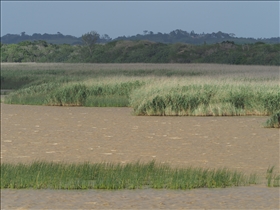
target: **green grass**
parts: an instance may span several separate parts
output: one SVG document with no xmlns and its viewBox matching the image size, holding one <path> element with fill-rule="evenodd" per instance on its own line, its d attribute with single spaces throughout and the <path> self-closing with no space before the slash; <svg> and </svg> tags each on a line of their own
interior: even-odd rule
<svg viewBox="0 0 280 210">
<path fill-rule="evenodd" d="M 265 122 L 264 126 L 268 128 L 280 128 L 280 110 L 277 111 L 271 115 L 269 119 Z"/>
<path fill-rule="evenodd" d="M 86 102 L 85 100 L 84 106 L 89 107 L 128 107 L 129 105 L 129 100 L 128 96 L 110 95 L 108 96 L 91 96 L 87 97 Z"/>
<path fill-rule="evenodd" d="M 267 177 L 266 175 L 267 182 L 267 186 L 270 187 L 280 187 L 280 174 L 278 175 L 277 176 L 274 172 L 274 166 L 270 167 L 267 170 Z"/>
<path fill-rule="evenodd" d="M 280 102 L 279 86 L 276 84 L 274 85 L 256 82 L 237 82 L 229 81 L 199 80 L 197 81 L 189 79 L 189 80 L 178 79 L 173 81 L 167 80 L 162 80 L 149 85 L 144 86 L 133 91 L 130 98 L 130 104 L 133 108 L 136 115 L 156 115 L 165 116 L 169 115 L 182 116 L 222 116 L 253 115 L 270 115 L 280 108 Z"/>
<path fill-rule="evenodd" d="M 5 188 L 18 189 L 26 188 L 43 189 L 139 189 L 143 188 L 166 189 L 183 189 L 206 188 L 221 188 L 233 186 L 241 186 L 255 184 L 257 178 L 255 174 L 248 175 L 235 171 L 231 171 L 225 168 L 219 169 L 206 169 L 189 167 L 185 169 L 179 168 L 172 168 L 168 165 L 164 164 L 158 164 L 153 161 L 146 163 L 142 163 L 138 162 L 125 164 L 101 163 L 90 164 L 90 163 L 71 164 L 37 161 L 30 164 L 26 164 L 20 163 L 16 164 L 4 163 L 1 164 L 1 189 Z"/>
<path fill-rule="evenodd" d="M 116 106 L 132 107 L 135 115 L 159 115 L 164 116 L 169 115 L 208 116 L 217 116 L 258 115 L 271 115 L 280 109 L 280 87 L 275 83 L 265 82 L 256 80 L 254 81 L 235 81 L 228 79 L 217 81 L 208 78 L 194 77 L 190 78 L 168 77 L 111 77 L 109 78 L 102 78 L 85 80 L 80 82 L 52 82 L 29 86 L 10 93 L 5 99 L 5 103 L 14 104 L 48 105 L 55 106 L 109 106 L 113 107 Z"/>
<path fill-rule="evenodd" d="M 41 85 L 35 85 L 25 88 L 20 89 L 11 93 L 5 100 L 5 103 L 12 104 L 22 104 L 39 105 L 62 106 L 89 106 L 106 107 L 110 106 L 113 107 L 125 107 L 129 106 L 129 98 L 130 92 L 144 84 L 144 82 L 136 79 L 113 81 L 101 79 L 101 81 L 97 80 L 91 81 L 85 81 L 82 83 L 73 82 L 65 83 L 52 83 L 54 82 L 39 84 Z"/>
<path fill-rule="evenodd" d="M 5 99 L 4 103 L 15 104 L 50 105 L 57 106 L 117 106 L 132 107 L 135 115 L 175 115 L 208 116 L 271 115 L 280 109 L 280 90 L 278 78 L 280 68 L 264 66 L 242 66 L 189 64 L 191 65 L 133 64 L 123 65 L 117 64 L 96 64 L 92 65 L 86 64 L 51 64 L 47 65 L 39 64 L 1 64 L 3 68 L 1 75 L 1 87 L 7 89 L 13 86 L 17 90 L 10 93 Z"/>
</svg>

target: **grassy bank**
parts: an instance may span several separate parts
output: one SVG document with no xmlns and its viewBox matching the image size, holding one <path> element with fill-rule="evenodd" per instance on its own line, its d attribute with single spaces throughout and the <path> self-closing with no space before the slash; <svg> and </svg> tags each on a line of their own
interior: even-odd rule
<svg viewBox="0 0 280 210">
<path fill-rule="evenodd" d="M 165 77 L 161 78 L 152 78 L 154 77 L 140 78 L 134 77 L 128 78 L 116 77 L 113 79 L 93 79 L 80 82 L 69 82 L 65 83 L 59 82 L 51 82 L 20 89 L 9 94 L 5 99 L 5 103 L 16 104 L 48 105 L 55 106 L 115 106 L 132 107 L 135 115 L 160 115 L 164 116 L 168 115 L 209 116 L 218 116 L 255 115 L 270 115 L 280 109 L 280 102 L 279 86 L 266 82 L 252 81 L 248 82 L 236 81 L 217 81 L 205 78 L 203 79 L 195 77 L 182 79 L 178 77 L 169 78 Z"/>
<path fill-rule="evenodd" d="M 100 163 L 92 164 L 88 163 L 78 164 L 73 164 L 46 162 L 37 162 L 29 164 L 24 164 L 20 163 L 16 164 L 1 163 L 1 189 L 6 188 L 11 188 L 20 189 L 24 188 L 47 189 L 135 189 L 139 188 L 172 189 L 213 188 L 229 187 L 232 186 L 242 186 L 256 183 L 257 178 L 256 174 L 246 175 L 240 172 L 223 169 L 211 169 L 194 168 L 190 167 L 185 169 L 173 168 L 167 165 L 157 164 L 153 161 L 146 163 L 139 162 L 126 164 L 125 165 L 108 163 Z"/>
<path fill-rule="evenodd" d="M 5 99 L 5 103 L 18 104 L 69 106 L 129 106 L 133 108 L 135 115 L 183 115 L 200 116 L 271 115 L 280 109 L 279 67 L 266 66 L 244 66 L 188 64 L 163 65 L 159 64 L 112 65 L 100 64 L 93 65 L 85 64 L 52 64 L 48 65 L 40 64 L 1 64 L 2 69 L 1 80 L 1 89 L 9 89 L 13 87 L 17 90 L 9 94 Z"/>
</svg>

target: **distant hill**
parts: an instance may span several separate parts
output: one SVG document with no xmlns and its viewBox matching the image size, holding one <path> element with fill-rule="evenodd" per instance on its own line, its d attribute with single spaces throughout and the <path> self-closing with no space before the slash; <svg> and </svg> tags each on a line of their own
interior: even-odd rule
<svg viewBox="0 0 280 210">
<path fill-rule="evenodd" d="M 71 45 L 82 44 L 82 42 L 81 38 L 76 38 L 78 37 L 68 35 L 64 35 L 60 33 L 54 34 L 50 34 L 44 33 L 46 34 L 35 33 L 32 35 L 27 35 L 24 33 L 20 34 L 22 35 L 14 34 L 8 34 L 1 37 L 1 43 L 6 44 L 16 44 L 25 41 L 36 41 L 41 40 L 45 41 L 49 43 L 56 44 L 69 44 Z"/>
<path fill-rule="evenodd" d="M 198 45 L 220 43 L 224 41 L 229 41 L 233 42 L 237 44 L 252 44 L 257 42 L 261 42 L 269 44 L 275 44 L 280 43 L 280 37 L 275 37 L 263 39 L 247 38 L 237 37 L 232 33 L 224 33 L 220 31 L 219 32 L 207 33 L 198 34 L 193 31 L 189 32 L 178 29 L 167 33 L 154 33 L 151 31 L 144 31 L 142 35 L 138 34 L 133 36 L 120 36 L 115 39 L 111 39 L 107 34 L 101 36 L 97 43 L 107 43 L 111 41 L 128 40 L 132 41 L 137 40 L 146 40 L 155 42 L 168 44 L 173 43 L 182 43 Z M 16 44 L 25 41 L 37 41 L 42 40 L 52 44 L 58 44 L 81 45 L 82 43 L 82 38 L 69 35 L 64 35 L 59 32 L 56 34 L 51 34 L 43 33 L 45 34 L 35 33 L 32 35 L 28 35 L 23 32 L 20 34 L 7 34 L 1 37 L 1 44 Z"/>
<path fill-rule="evenodd" d="M 264 39 L 246 38 L 239 37 L 239 38 L 234 36 L 236 35 L 232 33 L 224 33 L 220 31 L 215 33 L 206 33 L 198 34 L 193 31 L 189 32 L 178 29 L 173 31 L 172 31 L 168 34 L 164 33 L 160 33 L 160 32 L 156 34 L 151 31 L 150 32 L 146 31 L 145 30 L 143 35 L 138 34 L 134 36 L 128 37 L 123 36 L 121 37 L 116 38 L 115 40 L 146 40 L 163 43 L 169 44 L 170 43 L 182 43 L 198 45 L 205 44 L 211 44 L 220 43 L 226 41 L 231 41 L 237 44 L 253 44 L 257 42 L 261 42 L 269 44 L 273 44 L 280 43 L 280 37 L 276 37 Z"/>
</svg>

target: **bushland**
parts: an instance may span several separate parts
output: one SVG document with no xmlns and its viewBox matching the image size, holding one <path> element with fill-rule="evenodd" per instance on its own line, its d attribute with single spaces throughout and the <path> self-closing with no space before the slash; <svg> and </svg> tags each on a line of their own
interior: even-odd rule
<svg viewBox="0 0 280 210">
<path fill-rule="evenodd" d="M 83 45 L 73 45 L 64 44 L 60 45 L 54 44 L 50 44 L 45 41 L 26 41 L 15 44 L 1 44 L 1 62 L 52 62 L 85 63 L 209 63 L 255 65 L 280 65 L 279 53 L 280 49 L 280 44 L 267 44 L 263 43 L 247 44 L 236 44 L 233 42 L 224 42 L 213 44 L 195 45 L 180 43 L 170 44 L 166 44 L 142 40 L 137 41 L 114 41 L 104 44 L 96 44 L 93 51 L 89 54 Z"/>
</svg>

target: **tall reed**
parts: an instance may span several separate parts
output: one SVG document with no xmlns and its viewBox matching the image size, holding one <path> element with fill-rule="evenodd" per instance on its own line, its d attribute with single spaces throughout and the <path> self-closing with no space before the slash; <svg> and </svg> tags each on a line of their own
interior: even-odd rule
<svg viewBox="0 0 280 210">
<path fill-rule="evenodd" d="M 190 81 L 179 81 L 167 83 L 160 82 L 144 86 L 132 92 L 130 99 L 130 104 L 133 108 L 136 115 L 179 115 L 206 116 L 211 115 L 215 116 L 234 115 L 270 115 L 280 108 L 280 102 L 279 85 L 264 85 L 260 83 L 252 83 L 244 82 L 240 83 L 226 82 L 204 81 L 197 83 Z"/>
<path fill-rule="evenodd" d="M 270 187 L 280 187 L 280 174 L 278 175 L 277 176 L 274 172 L 274 166 L 270 167 L 267 170 L 267 177 L 266 175 L 267 182 L 267 186 Z"/>
<path fill-rule="evenodd" d="M 133 108 L 135 115 L 183 115 L 204 116 L 211 115 L 215 116 L 234 115 L 271 115 L 280 109 L 279 68 L 263 66 L 240 66 L 199 64 L 181 65 L 175 65 L 129 64 L 125 65 L 113 64 L 54 64 L 44 65 L 40 64 L 4 65 L 0 64 L 6 68 L 1 75 L 1 83 L 6 87 L 13 86 L 19 81 L 20 89 L 9 94 L 3 102 L 8 103 L 47 105 L 72 106 L 129 106 Z M 42 68 L 37 70 L 33 68 Z"/>
<path fill-rule="evenodd" d="M 125 79 L 117 79 L 115 80 L 109 80 L 103 79 L 95 80 L 86 80 L 83 82 L 70 82 L 64 83 L 60 82 L 44 83 L 39 85 L 35 85 L 25 88 L 20 89 L 9 94 L 7 98 L 5 99 L 5 103 L 14 104 L 48 105 L 57 106 L 125 106 L 129 106 L 129 98 L 131 91 L 144 85 L 146 81 L 140 81 L 133 78 L 129 80 Z"/>
<path fill-rule="evenodd" d="M 46 189 L 134 189 L 138 188 L 175 189 L 211 188 L 237 186 L 256 184 L 256 177 L 254 174 L 248 175 L 235 171 L 231 171 L 225 168 L 219 169 L 207 169 L 188 167 L 190 168 L 172 168 L 168 165 L 164 164 L 158 164 L 153 161 L 146 163 L 139 163 L 141 162 L 123 164 L 103 163 L 98 163 L 92 164 L 88 163 L 72 164 L 48 162 L 37 161 L 30 164 L 26 164 L 20 163 L 16 164 L 4 163 L 1 164 L 1 188 L 11 188 L 19 189 L 23 188 Z"/>
</svg>

